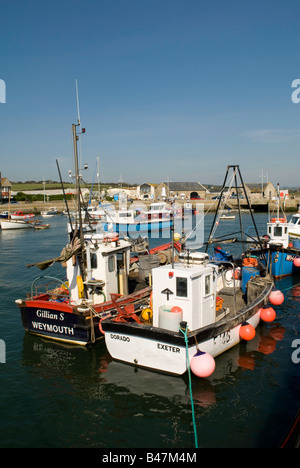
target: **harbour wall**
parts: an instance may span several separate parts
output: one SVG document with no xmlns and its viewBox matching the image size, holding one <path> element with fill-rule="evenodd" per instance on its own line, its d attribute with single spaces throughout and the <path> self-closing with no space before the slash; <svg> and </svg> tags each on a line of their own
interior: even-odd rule
<svg viewBox="0 0 300 468">
<path fill-rule="evenodd" d="M 46 201 L 47 202 L 39 201 L 35 201 L 30 203 L 24 202 L 15 203 L 10 205 L 10 211 L 11 213 L 17 210 L 21 210 L 25 213 L 33 212 L 38 215 L 41 211 L 45 211 L 51 207 L 55 206 L 59 212 L 63 212 L 66 209 L 64 200 Z M 263 212 L 274 211 L 277 206 L 277 202 L 274 200 L 268 200 L 255 198 L 249 200 L 253 211 L 256 212 Z M 176 200 L 177 204 L 184 206 L 185 203 L 191 203 L 193 208 L 193 209 L 197 209 L 198 204 L 202 204 L 204 212 L 208 211 L 212 212 L 216 211 L 218 204 L 218 200 L 207 199 L 205 200 Z M 289 199 L 284 201 L 284 208 L 287 213 L 297 211 L 300 204 L 300 198 L 296 198 L 294 199 Z M 235 199 L 229 199 L 225 205 L 225 209 L 238 210 L 238 201 Z M 240 202 L 240 208 L 244 210 L 248 208 L 246 200 L 242 199 Z M 68 205 L 70 212 L 76 209 L 75 202 L 69 202 Z M 150 205 L 151 201 L 135 201 L 136 204 L 141 203 L 146 206 Z M 0 211 L 4 211 L 9 209 L 8 204 L 0 205 Z M 111 203 L 119 210 L 119 202 L 115 201 Z"/>
</svg>

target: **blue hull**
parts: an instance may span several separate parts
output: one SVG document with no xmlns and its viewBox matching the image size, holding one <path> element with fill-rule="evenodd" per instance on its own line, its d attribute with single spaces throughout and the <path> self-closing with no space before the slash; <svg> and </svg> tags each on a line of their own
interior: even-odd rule
<svg viewBox="0 0 300 468">
<path fill-rule="evenodd" d="M 103 226 L 105 231 L 111 230 L 118 233 L 128 235 L 151 234 L 151 232 L 155 232 L 163 230 L 170 229 L 172 225 L 172 220 L 165 220 L 167 221 L 148 222 L 131 224 L 123 223 L 125 224 L 117 223 L 113 223 L 111 228 L 111 223 L 104 223 Z"/>
<path fill-rule="evenodd" d="M 270 272 L 274 278 L 279 278 L 285 276 L 289 276 L 300 273 L 300 268 L 295 266 L 294 263 L 295 258 L 300 256 L 300 251 L 290 251 L 287 249 L 276 250 L 271 248 L 272 249 L 264 249 L 263 251 L 265 258 L 260 251 L 250 250 L 253 255 L 257 256 L 262 263 L 266 265 L 267 263 L 267 268 Z M 268 261 L 266 263 L 265 257 Z"/>
<path fill-rule="evenodd" d="M 52 310 L 44 308 L 40 305 L 36 307 L 29 307 L 21 306 L 21 315 L 23 326 L 26 331 L 43 337 L 57 340 L 72 344 L 86 345 L 92 341 L 91 321 L 79 315 L 63 312 L 59 310 Z M 94 335 L 96 340 L 102 336 L 99 329 L 99 319 L 95 318 L 93 320 Z"/>
<path fill-rule="evenodd" d="M 300 251 L 296 254 L 297 253 L 292 253 L 288 251 L 282 250 L 284 251 L 271 251 L 271 259 L 269 259 L 269 265 L 271 260 L 272 270 L 272 275 L 276 278 L 283 276 L 290 276 L 295 274 L 300 273 L 300 268 L 295 266 L 293 262 L 296 257 L 300 255 Z"/>
</svg>

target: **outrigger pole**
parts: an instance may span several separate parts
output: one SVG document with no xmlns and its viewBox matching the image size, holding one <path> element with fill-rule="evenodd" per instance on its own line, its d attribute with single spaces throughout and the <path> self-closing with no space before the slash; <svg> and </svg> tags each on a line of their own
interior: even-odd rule
<svg viewBox="0 0 300 468">
<path fill-rule="evenodd" d="M 266 257 L 263 252 L 263 248 L 262 244 L 257 228 L 254 218 L 253 213 L 245 186 L 242 177 L 239 167 L 239 165 L 228 165 L 220 195 L 217 208 L 211 228 L 207 243 L 206 244 L 206 253 L 209 245 L 214 242 L 211 240 L 212 234 L 220 207 L 221 201 L 222 203 L 223 194 L 226 188 L 226 184 L 228 176 L 229 170 L 233 168 L 235 180 L 235 186 L 237 194 L 238 208 L 240 224 L 241 234 L 243 236 L 243 230 L 240 207 L 239 188 L 243 189 L 244 196 L 245 196 L 250 213 L 255 230 L 258 242 L 261 248 L 262 253 L 266 261 Z M 237 172 L 240 179 L 241 186 L 238 188 L 237 181 Z M 243 243 L 243 237 L 242 241 Z"/>
<path fill-rule="evenodd" d="M 56 162 L 60 179 L 62 189 L 64 197 L 66 207 L 68 216 L 71 229 L 72 235 L 73 238 L 74 232 L 72 225 L 72 222 L 68 205 L 66 197 L 63 183 L 59 166 L 58 160 L 56 158 Z"/>
</svg>

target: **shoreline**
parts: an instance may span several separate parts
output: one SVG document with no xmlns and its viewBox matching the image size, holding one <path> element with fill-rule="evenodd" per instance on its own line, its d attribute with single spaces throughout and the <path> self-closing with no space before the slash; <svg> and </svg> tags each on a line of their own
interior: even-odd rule
<svg viewBox="0 0 300 468">
<path fill-rule="evenodd" d="M 22 202 L 7 204 L 0 205 L 0 212 L 5 211 L 9 211 L 12 213 L 15 211 L 20 210 L 27 214 L 27 213 L 32 212 L 37 215 L 46 210 L 55 206 L 61 214 L 65 209 L 65 202 L 62 200 L 55 200 L 53 201 L 48 201 Z M 207 199 L 205 200 L 176 200 L 176 204 L 183 205 L 186 203 L 191 203 L 194 210 L 200 205 L 206 213 L 207 209 L 211 212 L 215 212 L 218 205 L 218 200 Z M 255 213 L 272 211 L 276 209 L 278 203 L 273 199 L 268 205 L 268 201 L 257 199 L 250 200 L 252 209 Z M 285 212 L 290 213 L 297 212 L 300 203 L 300 199 L 294 199 L 285 201 Z M 229 199 L 227 206 L 235 212 L 238 208 L 238 204 L 236 199 Z M 143 204 L 148 207 L 152 201 L 147 201 L 135 200 L 131 203 L 138 204 Z M 245 200 L 240 200 L 240 206 L 241 210 L 248 209 L 247 204 Z M 70 210 L 75 210 L 75 204 L 73 201 L 68 204 Z M 119 209 L 119 201 L 111 201 L 110 203 Z"/>
</svg>

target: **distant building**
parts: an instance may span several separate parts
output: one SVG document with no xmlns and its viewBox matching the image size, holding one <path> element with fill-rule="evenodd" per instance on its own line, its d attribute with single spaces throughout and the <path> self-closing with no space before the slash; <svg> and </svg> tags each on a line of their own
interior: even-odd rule
<svg viewBox="0 0 300 468">
<path fill-rule="evenodd" d="M 244 183 L 245 189 L 247 195 L 249 199 L 258 198 L 263 198 L 267 200 L 271 200 L 277 196 L 277 190 L 271 182 L 269 182 L 262 185 L 261 183 Z M 241 186 L 235 187 L 235 183 L 231 186 L 226 186 L 223 192 L 224 197 L 236 198 L 238 193 L 242 198 L 245 197 L 244 191 Z M 219 196 L 222 190 L 223 186 L 213 185 L 206 185 L 206 188 L 208 188 L 212 197 L 213 198 Z M 286 191 L 280 190 L 282 198 L 285 195 Z"/>
<path fill-rule="evenodd" d="M 12 185 L 6 177 L 2 178 L 0 172 L 0 203 L 3 203 L 8 202 Z"/>
<path fill-rule="evenodd" d="M 154 200 L 155 198 L 155 193 L 157 186 L 157 184 L 147 183 L 143 183 L 137 187 L 136 195 L 138 199 L 143 200 Z"/>
<path fill-rule="evenodd" d="M 256 183 L 258 184 L 249 183 L 244 185 L 248 194 L 253 195 L 259 195 L 266 199 L 271 200 L 272 198 L 277 196 L 277 190 L 271 182 L 269 182 L 265 184 Z"/>
<path fill-rule="evenodd" d="M 186 199 L 199 198 L 204 199 L 209 192 L 204 185 L 200 184 L 200 182 L 161 182 L 156 189 L 156 199 L 172 198 L 181 199 Z"/>
</svg>

